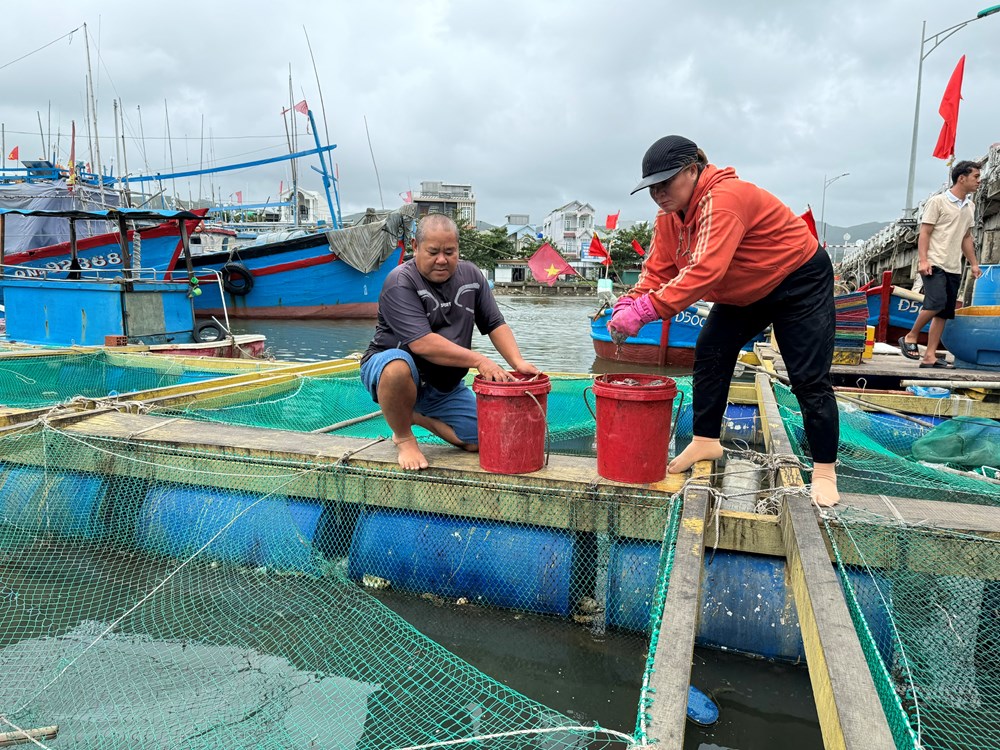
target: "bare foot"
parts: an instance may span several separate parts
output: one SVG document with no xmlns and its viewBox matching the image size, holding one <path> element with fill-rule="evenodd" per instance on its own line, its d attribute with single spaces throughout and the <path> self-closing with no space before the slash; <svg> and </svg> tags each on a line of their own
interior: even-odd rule
<svg viewBox="0 0 1000 750">
<path fill-rule="evenodd" d="M 703 460 L 716 460 L 722 457 L 723 451 L 720 440 L 716 439 L 695 436 L 690 445 L 669 463 L 668 472 L 673 474 L 686 472 L 695 462 Z"/>
<path fill-rule="evenodd" d="M 398 463 L 405 470 L 416 471 L 428 468 L 429 464 L 426 458 L 420 449 L 415 437 L 411 435 L 398 440 L 395 436 L 391 439 L 396 446 L 398 451 Z"/>
<path fill-rule="evenodd" d="M 813 502 L 820 507 L 831 507 L 839 504 L 840 496 L 837 487 L 837 480 L 835 470 L 835 464 L 827 464 L 815 463 L 813 469 L 811 494 Z"/>
</svg>

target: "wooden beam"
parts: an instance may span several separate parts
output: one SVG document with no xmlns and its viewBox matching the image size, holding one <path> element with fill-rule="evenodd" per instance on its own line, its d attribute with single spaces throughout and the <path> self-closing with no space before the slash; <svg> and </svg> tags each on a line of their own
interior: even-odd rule
<svg viewBox="0 0 1000 750">
<path fill-rule="evenodd" d="M 779 517 L 786 554 L 788 580 L 794 596 L 815 702 L 825 746 L 829 750 L 892 750 L 895 746 L 835 571 L 831 564 L 825 539 L 819 528 L 814 510 L 806 497 L 791 496 L 785 499 Z M 792 449 L 782 424 L 775 398 L 766 375 L 761 374 L 756 377 L 767 448 L 772 455 L 792 456 Z M 791 466 L 779 470 L 779 483 L 787 487 L 802 487 L 799 470 Z"/>
<path fill-rule="evenodd" d="M 649 743 L 665 750 L 679 750 L 683 748 L 693 651 L 701 603 L 701 578 L 703 569 L 704 537 L 710 497 L 708 486 L 692 484 L 685 492 L 683 510 L 676 543 L 674 560 L 660 626 L 650 685 L 654 690 L 647 731 Z"/>
<path fill-rule="evenodd" d="M 55 739 L 58 733 L 58 726 L 47 727 L 0 733 L 0 747 L 31 743 L 37 746 L 39 740 L 50 740 Z"/>
</svg>

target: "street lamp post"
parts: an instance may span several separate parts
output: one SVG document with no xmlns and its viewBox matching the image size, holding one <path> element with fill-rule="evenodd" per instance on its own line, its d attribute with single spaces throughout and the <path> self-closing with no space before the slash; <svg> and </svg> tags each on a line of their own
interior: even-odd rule
<svg viewBox="0 0 1000 750">
<path fill-rule="evenodd" d="M 913 199 L 919 118 L 923 62 L 929 54 L 948 38 L 972 22 L 1000 12 L 1000 5 L 995 5 L 979 11 L 975 17 L 931 35 L 926 36 L 926 20 L 922 25 L 915 108 L 912 135 L 906 201 L 904 215 L 910 219 L 916 214 Z M 925 45 L 933 41 L 933 45 L 925 52 Z"/>
<path fill-rule="evenodd" d="M 824 185 L 822 194 L 821 211 L 821 222 L 823 229 L 822 241 L 824 249 L 826 248 L 826 234 L 827 226 L 825 222 L 825 197 L 827 188 L 833 183 L 841 178 L 849 175 L 849 173 L 844 173 L 837 176 L 829 179 L 828 180 L 824 174 Z"/>
</svg>

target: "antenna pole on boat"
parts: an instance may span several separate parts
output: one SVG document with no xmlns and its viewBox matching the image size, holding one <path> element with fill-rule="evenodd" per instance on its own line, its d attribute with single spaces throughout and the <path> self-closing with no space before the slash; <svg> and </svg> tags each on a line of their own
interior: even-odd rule
<svg viewBox="0 0 1000 750">
<path fill-rule="evenodd" d="M 200 149 L 200 155 L 199 170 L 204 170 L 204 115 L 202 112 L 201 117 Z M 203 198 L 203 183 L 202 176 L 200 173 L 198 186 L 199 204 Z"/>
<path fill-rule="evenodd" d="M 119 147 L 119 132 L 118 109 L 118 103 L 117 99 L 113 99 L 113 116 L 114 128 L 115 160 L 115 164 L 121 173 L 121 157 Z"/>
<path fill-rule="evenodd" d="M 98 121 L 97 116 L 96 101 L 94 93 L 89 46 L 89 33 L 86 22 L 83 25 L 84 30 L 87 65 L 87 78 L 93 121 L 93 130 L 94 146 L 96 157 L 96 161 L 93 166 L 96 167 L 95 171 L 98 176 L 99 183 L 103 188 L 103 181 L 101 169 L 101 159 L 98 130 Z"/>
<path fill-rule="evenodd" d="M 56 162 L 56 155 L 52 148 L 51 118 L 51 99 L 48 103 L 47 137 L 47 149 L 46 154 L 52 153 L 53 160 L 54 165 Z"/>
<path fill-rule="evenodd" d="M 45 135 L 43 128 L 40 111 L 36 111 L 38 118 L 39 129 L 42 147 L 42 151 L 41 152 L 46 159 L 47 157 L 47 148 L 46 144 Z"/>
<path fill-rule="evenodd" d="M 319 78 L 318 71 L 312 49 L 308 33 L 305 25 L 303 25 L 303 29 L 307 42 L 307 46 L 314 71 L 316 82 L 321 104 L 321 110 L 324 122 L 324 128 L 326 143 L 330 142 L 327 117 L 325 109 L 325 104 L 322 89 Z M 313 128 L 315 132 L 315 124 Z"/>
<path fill-rule="evenodd" d="M 126 205 L 130 207 L 132 203 L 129 187 L 126 179 L 128 175 L 127 158 L 124 117 L 124 108 L 119 99 L 119 116 L 121 119 L 121 144 L 123 165 L 122 166 L 123 190 L 126 201 Z"/>
<path fill-rule="evenodd" d="M 312 128 L 317 149 L 320 150 L 318 155 L 320 160 L 322 179 L 328 205 L 331 214 L 333 227 L 335 229 L 341 229 L 339 193 L 337 191 L 336 181 L 333 180 L 334 191 L 337 195 L 337 200 L 336 211 L 332 200 L 330 191 L 331 177 L 326 164 L 326 158 L 321 145 L 312 110 L 308 109 L 307 115 Z"/>
<path fill-rule="evenodd" d="M 384 199 L 383 201 L 380 179 L 374 154 L 368 127 L 366 115 L 363 116 L 369 148 L 373 163 L 380 199 L 382 209 L 384 210 Z"/>
</svg>

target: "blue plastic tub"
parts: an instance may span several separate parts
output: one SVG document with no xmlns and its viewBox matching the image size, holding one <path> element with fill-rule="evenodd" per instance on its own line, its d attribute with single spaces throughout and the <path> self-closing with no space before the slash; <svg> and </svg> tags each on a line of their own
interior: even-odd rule
<svg viewBox="0 0 1000 750">
<path fill-rule="evenodd" d="M 323 509 L 319 504 L 289 500 L 279 495 L 266 498 L 213 489 L 163 485 L 154 485 L 150 490 L 139 513 L 136 530 L 137 544 L 150 552 L 184 558 L 199 549 L 243 510 L 250 508 L 212 542 L 203 554 L 206 558 L 246 566 L 263 566 L 285 570 L 314 571 L 315 559 L 312 543 Z"/>
<path fill-rule="evenodd" d="M 101 526 L 98 511 L 104 498 L 107 484 L 102 477 L 86 473 L 49 471 L 46 486 L 46 472 L 41 468 L 4 465 L 0 471 L 0 520 L 30 531 L 51 532 L 65 536 L 91 539 L 101 535 Z"/>
<path fill-rule="evenodd" d="M 420 593 L 427 592 L 451 598 L 463 597 L 494 606 L 568 616 L 573 606 L 570 595 L 576 540 L 573 534 L 557 530 L 422 514 L 376 511 L 363 512 L 357 522 L 349 554 L 349 576 L 356 581 L 369 574 L 388 580 L 394 588 Z"/>
<path fill-rule="evenodd" d="M 982 265 L 981 269 L 983 273 L 980 279 L 975 281 L 971 302 L 971 306 L 993 306 L 1000 305 L 1000 265 Z"/>
</svg>

